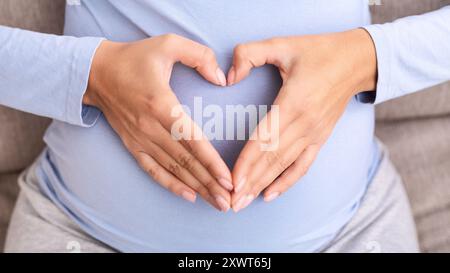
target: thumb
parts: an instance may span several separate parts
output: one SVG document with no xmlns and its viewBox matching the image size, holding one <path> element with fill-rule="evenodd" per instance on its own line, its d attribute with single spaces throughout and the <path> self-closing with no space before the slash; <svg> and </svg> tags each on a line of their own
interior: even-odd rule
<svg viewBox="0 0 450 273">
<path fill-rule="evenodd" d="M 275 38 L 266 40 L 237 45 L 234 50 L 233 59 L 233 63 L 228 73 L 228 85 L 232 85 L 239 82 L 249 75 L 251 69 L 262 66 L 266 64 L 271 64 L 279 67 L 280 59 L 280 52 L 277 48 Z"/>
<path fill-rule="evenodd" d="M 205 79 L 217 85 L 226 86 L 226 78 L 223 72 L 220 68 L 217 62 L 214 52 L 208 47 L 183 37 L 177 35 L 177 40 L 176 44 L 178 48 L 174 50 L 176 51 L 175 61 L 178 61 L 189 67 L 196 69 L 198 73 L 202 75 Z"/>
</svg>

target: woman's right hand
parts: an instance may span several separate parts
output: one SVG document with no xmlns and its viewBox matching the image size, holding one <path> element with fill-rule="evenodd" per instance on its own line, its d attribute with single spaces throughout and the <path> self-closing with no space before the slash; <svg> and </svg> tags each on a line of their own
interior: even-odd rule
<svg viewBox="0 0 450 273">
<path fill-rule="evenodd" d="M 197 193 L 216 208 L 226 212 L 230 207 L 230 192 L 233 188 L 230 171 L 215 149 L 187 114 L 181 113 L 182 117 L 172 117 L 172 109 L 180 109 L 180 104 L 169 84 L 173 66 L 177 61 L 195 69 L 207 80 L 217 85 L 226 86 L 226 79 L 218 65 L 213 51 L 207 47 L 185 38 L 172 34 L 168 34 L 130 43 L 102 42 L 95 55 L 92 65 L 88 88 L 83 100 L 83 104 L 95 106 L 101 110 L 128 150 L 146 172 L 165 188 L 191 202 L 195 202 Z M 183 119 L 183 128 L 190 128 L 190 135 L 184 135 L 182 140 L 175 139 L 171 134 L 173 122 Z"/>
</svg>

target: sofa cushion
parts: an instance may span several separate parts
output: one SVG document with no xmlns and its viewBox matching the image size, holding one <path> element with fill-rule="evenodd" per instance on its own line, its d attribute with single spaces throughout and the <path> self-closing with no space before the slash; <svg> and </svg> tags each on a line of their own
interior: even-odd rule
<svg viewBox="0 0 450 273">
<path fill-rule="evenodd" d="M 377 120 L 390 120 L 409 119 L 419 117 L 434 116 L 450 113 L 450 82 L 433 88 L 384 103 L 377 107 Z M 446 5 L 450 5 L 450 0 L 404 0 L 400 1 L 394 0 L 381 0 L 381 5 L 376 5 L 372 6 L 372 15 L 374 23 L 390 22 L 398 18 L 419 14 L 434 10 Z"/>
<path fill-rule="evenodd" d="M 9 109 L 0 106 L 0 173 L 7 173 L 21 170 L 28 166 L 33 161 L 43 148 L 44 144 L 42 140 L 42 136 L 49 123 L 49 120 Z"/>
<path fill-rule="evenodd" d="M 378 137 L 388 146 L 392 159 L 403 179 L 409 197 L 416 222 L 421 247 L 423 251 L 432 252 L 439 252 L 450 251 L 450 116 L 446 117 L 395 122 L 378 122 L 376 132 Z"/>
<path fill-rule="evenodd" d="M 2 252 L 4 244 L 6 232 L 11 215 L 15 202 L 19 189 L 17 181 L 18 176 L 17 172 L 16 174 L 0 175 L 0 236 L 0 252 Z"/>
<path fill-rule="evenodd" d="M 64 23 L 64 18 L 65 0 L 2 0 L 0 3 L 0 25 L 15 27 L 48 33 L 61 34 Z"/>
<path fill-rule="evenodd" d="M 390 121 L 411 119 L 441 116 L 450 114 L 450 83 L 445 83 L 419 92 L 407 95 L 403 97 L 388 101 L 376 106 L 376 118 L 380 121 Z"/>
</svg>

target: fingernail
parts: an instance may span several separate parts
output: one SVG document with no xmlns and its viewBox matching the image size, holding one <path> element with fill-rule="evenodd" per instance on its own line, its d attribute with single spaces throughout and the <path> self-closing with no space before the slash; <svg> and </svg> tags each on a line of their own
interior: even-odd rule
<svg viewBox="0 0 450 273">
<path fill-rule="evenodd" d="M 275 192 L 271 193 L 268 195 L 264 197 L 264 201 L 269 202 L 270 202 L 277 198 L 280 194 L 279 192 Z"/>
<path fill-rule="evenodd" d="M 182 192 L 181 196 L 186 200 L 192 203 L 195 203 L 196 197 L 196 195 L 190 192 L 186 191 Z"/>
<path fill-rule="evenodd" d="M 249 204 L 250 206 L 250 203 L 253 201 L 254 197 L 253 195 L 247 195 L 246 200 L 246 201 L 243 206 L 242 209 L 246 208 Z"/>
<path fill-rule="evenodd" d="M 240 179 L 237 184 L 234 191 L 237 193 L 238 192 L 242 189 L 246 181 L 246 177 L 244 177 Z"/>
<path fill-rule="evenodd" d="M 216 69 L 216 73 L 217 79 L 218 81 L 221 86 L 226 86 L 227 84 L 226 78 L 224 73 L 223 72 L 220 68 L 218 68 Z"/>
<path fill-rule="evenodd" d="M 226 202 L 226 200 L 221 196 L 216 196 L 216 198 L 215 198 L 217 203 L 223 212 L 227 212 L 230 208 L 230 206 L 228 202 Z"/>
<path fill-rule="evenodd" d="M 236 72 L 234 66 L 232 66 L 228 74 L 228 85 L 230 86 L 234 84 L 236 76 Z"/>
<path fill-rule="evenodd" d="M 245 196 L 242 196 L 236 203 L 233 207 L 233 210 L 236 214 L 241 208 L 242 210 L 243 205 L 246 200 Z"/>
<path fill-rule="evenodd" d="M 218 178 L 218 182 L 226 189 L 230 191 L 233 190 L 233 185 L 230 180 L 223 178 Z"/>
<path fill-rule="evenodd" d="M 243 196 L 240 198 L 236 204 L 233 209 L 235 213 L 236 213 L 241 210 L 248 206 L 252 201 L 253 201 L 254 197 L 252 194 L 248 194 L 250 195 Z"/>
</svg>

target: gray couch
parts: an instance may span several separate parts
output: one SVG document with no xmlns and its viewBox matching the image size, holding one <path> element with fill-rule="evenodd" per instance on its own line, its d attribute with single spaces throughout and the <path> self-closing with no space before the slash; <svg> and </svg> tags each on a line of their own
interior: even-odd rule
<svg viewBox="0 0 450 273">
<path fill-rule="evenodd" d="M 422 250 L 426 252 L 450 252 L 450 83 L 385 103 L 377 107 L 377 134 L 389 148 L 394 162 L 402 176 L 412 205 Z M 16 182 L 18 174 L 29 165 L 43 148 L 42 136 L 49 123 L 49 120 L 5 108 L 0 106 L 0 249 L 1 251 L 8 222 L 18 190 Z M 61 33 L 64 14 L 64 0 L 0 0 L 0 25 L 13 26 L 48 33 Z M 396 18 L 433 10 L 450 3 L 450 1 L 436 0 L 382 0 L 382 6 L 372 6 L 373 17 L 375 22 L 391 21 Z"/>
</svg>

